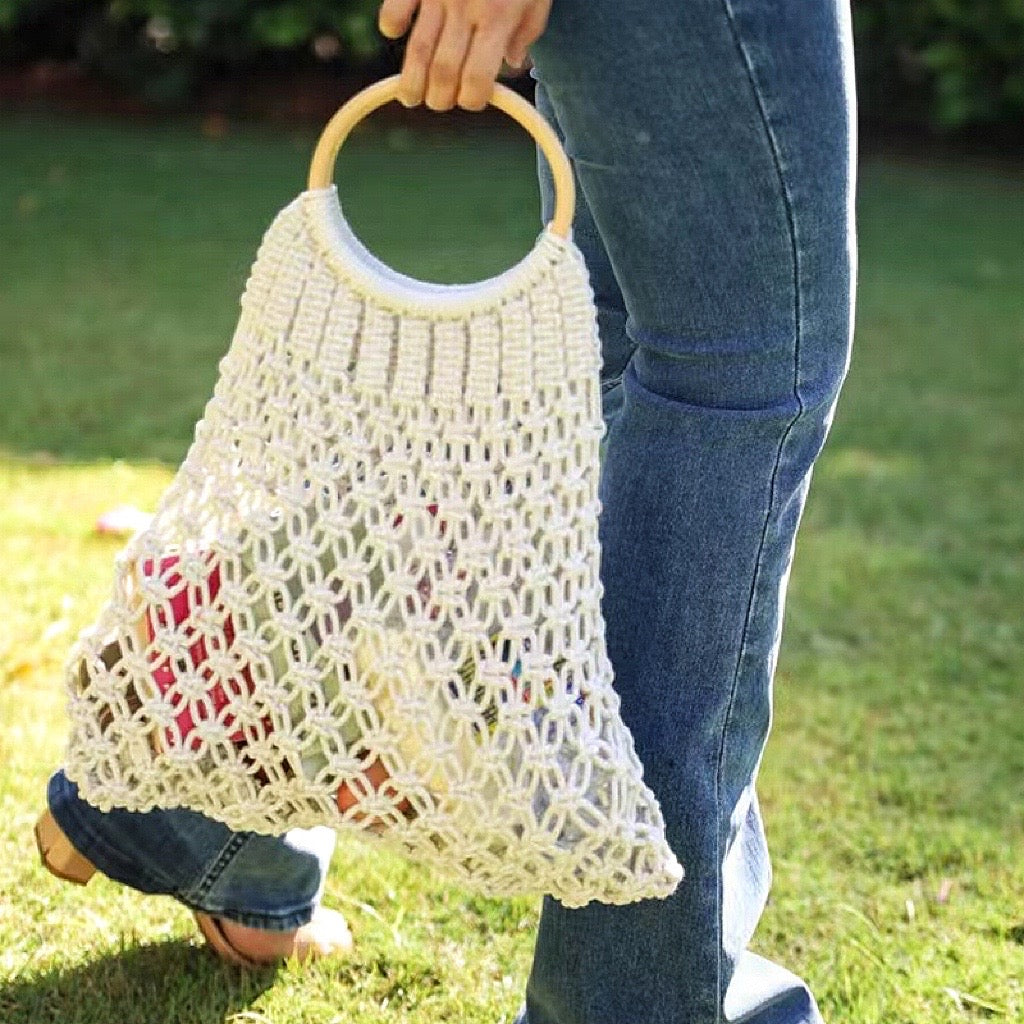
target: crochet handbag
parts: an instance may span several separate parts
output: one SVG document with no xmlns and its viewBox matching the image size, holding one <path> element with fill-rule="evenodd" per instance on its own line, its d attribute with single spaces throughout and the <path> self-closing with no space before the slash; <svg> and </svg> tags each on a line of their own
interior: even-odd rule
<svg viewBox="0 0 1024 1024">
<path fill-rule="evenodd" d="M 427 284 L 395 272 L 367 252 L 343 217 L 332 178 L 336 151 L 359 120 L 398 94 L 394 76 L 355 95 L 328 124 L 314 155 L 308 188 L 278 215 L 263 239 L 243 295 L 239 323 L 192 445 L 150 523 L 116 558 L 112 598 L 71 650 L 67 675 L 71 729 L 66 769 L 86 800 L 103 809 L 192 808 L 238 829 L 273 834 L 318 823 L 370 836 L 489 895 L 548 892 L 568 906 L 667 896 L 682 877 L 612 687 L 600 602 L 597 482 L 602 431 L 596 315 L 584 260 L 570 238 L 574 199 L 571 167 L 553 131 L 529 103 L 499 84 L 491 102 L 530 130 L 553 169 L 558 191 L 554 217 L 525 258 L 495 278 L 468 285 Z"/>
</svg>

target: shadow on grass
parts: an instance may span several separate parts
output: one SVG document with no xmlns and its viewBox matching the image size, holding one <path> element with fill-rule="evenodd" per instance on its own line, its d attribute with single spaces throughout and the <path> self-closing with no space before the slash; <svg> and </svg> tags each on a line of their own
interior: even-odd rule
<svg viewBox="0 0 1024 1024">
<path fill-rule="evenodd" d="M 245 973 L 220 964 L 208 951 L 177 941 L 131 948 L 69 969 L 59 968 L 26 975 L 0 989 L 0 1019 L 6 1024 L 148 1024 L 218 1024 L 251 1006 L 254 1000 L 273 983 L 273 970 Z"/>
</svg>

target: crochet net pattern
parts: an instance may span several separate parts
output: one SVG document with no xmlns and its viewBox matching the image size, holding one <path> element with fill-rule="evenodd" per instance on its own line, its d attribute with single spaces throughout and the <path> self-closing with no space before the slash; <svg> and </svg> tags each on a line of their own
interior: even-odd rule
<svg viewBox="0 0 1024 1024">
<path fill-rule="evenodd" d="M 585 264 L 573 243 L 546 229 L 526 258 L 501 276 L 474 285 L 432 285 L 399 275 L 368 253 L 350 230 L 332 189 L 306 191 L 280 213 L 265 236 L 244 292 L 238 326 L 191 448 L 149 525 L 117 556 L 112 598 L 72 650 L 66 672 L 72 728 L 65 767 L 85 798 L 102 809 L 188 806 L 239 829 L 273 834 L 321 823 L 372 837 L 490 895 L 547 892 L 569 906 L 667 896 L 682 877 L 611 685 L 600 600 L 597 481 L 602 424 L 596 316 Z"/>
</svg>

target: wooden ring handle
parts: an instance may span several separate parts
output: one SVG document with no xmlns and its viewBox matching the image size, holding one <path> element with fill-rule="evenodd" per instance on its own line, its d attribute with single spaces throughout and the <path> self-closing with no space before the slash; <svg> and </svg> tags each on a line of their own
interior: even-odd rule
<svg viewBox="0 0 1024 1024">
<path fill-rule="evenodd" d="M 528 131 L 540 147 L 552 169 L 555 191 L 555 209 L 549 228 L 563 238 L 568 237 L 574 215 L 575 197 L 574 181 L 570 162 L 553 129 L 536 108 L 512 90 L 500 83 L 496 83 L 489 103 L 509 115 Z M 332 185 L 335 160 L 341 146 L 356 124 L 379 107 L 397 98 L 400 75 L 392 75 L 362 90 L 349 99 L 330 120 L 324 129 L 313 155 L 308 182 L 309 189 L 323 189 Z"/>
</svg>

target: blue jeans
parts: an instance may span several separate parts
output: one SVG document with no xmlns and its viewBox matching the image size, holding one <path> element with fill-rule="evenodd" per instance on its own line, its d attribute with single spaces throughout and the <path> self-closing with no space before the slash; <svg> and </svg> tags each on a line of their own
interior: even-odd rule
<svg viewBox="0 0 1024 1024">
<path fill-rule="evenodd" d="M 688 874 L 672 898 L 622 907 L 595 905 L 572 911 L 545 900 L 521 1024 L 810 1024 L 821 1021 L 814 999 L 798 977 L 746 950 L 767 898 L 771 873 L 754 784 L 769 726 L 783 603 L 796 533 L 814 461 L 820 452 L 848 366 L 856 260 L 854 247 L 855 127 L 849 0 L 689 0 L 639 3 L 628 0 L 555 0 L 548 28 L 532 49 L 539 107 L 557 129 L 574 164 L 580 195 L 573 236 L 586 257 L 599 309 L 607 435 L 600 487 L 603 611 L 622 712 L 666 819 L 668 838 Z M 541 166 L 545 216 L 550 216 L 552 187 Z"/>
<path fill-rule="evenodd" d="M 746 951 L 767 896 L 771 875 L 754 782 L 768 731 L 785 587 L 812 466 L 822 446 L 849 361 L 854 279 L 854 105 L 848 0 L 554 0 L 548 28 L 532 49 L 539 107 L 559 133 L 574 165 L 579 189 L 574 237 L 588 264 L 599 310 L 607 432 L 601 480 L 603 612 L 622 710 L 688 876 L 670 900 L 570 910 L 545 901 L 521 1024 L 810 1024 L 821 1020 L 809 989 L 790 972 Z M 159 886 L 193 906 L 267 928 L 303 921 L 315 906 L 332 840 L 329 835 L 304 835 L 304 845 L 233 834 L 188 812 L 112 815 L 89 812 L 58 773 L 51 786 L 52 809 L 74 843 L 105 872 L 139 888 Z M 544 219 L 552 215 L 552 182 L 540 162 Z"/>
<path fill-rule="evenodd" d="M 285 931 L 307 924 L 321 898 L 336 835 L 330 828 L 294 830 L 282 838 L 233 832 L 224 825 L 188 809 L 160 810 L 140 813 L 116 809 L 103 813 L 81 799 L 75 786 L 60 769 L 49 780 L 47 796 L 51 813 L 74 846 L 105 876 L 145 893 L 171 896 L 193 909 L 257 928 Z"/>
</svg>

